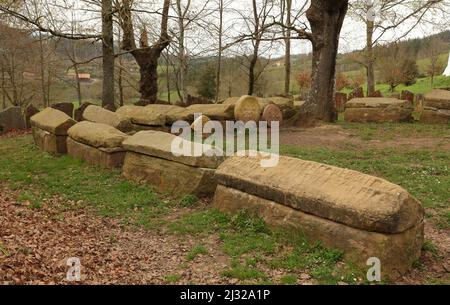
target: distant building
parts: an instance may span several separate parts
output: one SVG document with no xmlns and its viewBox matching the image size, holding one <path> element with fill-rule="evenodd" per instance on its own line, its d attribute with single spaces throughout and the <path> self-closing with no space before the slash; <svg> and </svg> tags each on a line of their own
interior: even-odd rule
<svg viewBox="0 0 450 305">
<path fill-rule="evenodd" d="M 443 75 L 446 76 L 450 76 L 450 53 L 449 56 L 447 67 L 444 72 Z"/>
<path fill-rule="evenodd" d="M 81 82 L 90 82 L 91 80 L 91 75 L 88 73 L 78 73 L 78 78 L 80 81 Z M 70 72 L 66 74 L 68 75 L 67 76 L 75 79 L 76 78 L 76 74 L 74 72 Z"/>
</svg>

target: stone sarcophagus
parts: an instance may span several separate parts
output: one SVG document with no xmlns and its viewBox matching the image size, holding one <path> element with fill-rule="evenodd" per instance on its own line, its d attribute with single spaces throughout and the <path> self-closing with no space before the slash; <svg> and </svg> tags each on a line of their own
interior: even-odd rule
<svg viewBox="0 0 450 305">
<path fill-rule="evenodd" d="M 122 166 L 125 155 L 125 150 L 122 146 L 122 142 L 128 137 L 126 134 L 111 126 L 105 124 L 83 121 L 75 125 L 68 130 L 67 146 L 69 155 L 75 158 L 81 159 L 90 164 L 97 165 L 106 168 L 116 168 Z"/>
<path fill-rule="evenodd" d="M 193 194 L 200 197 L 213 195 L 217 184 L 214 175 L 215 170 L 222 161 L 222 157 L 214 156 L 208 156 L 204 153 L 197 156 L 186 154 L 184 155 L 175 153 L 172 148 L 173 141 L 177 139 L 184 141 L 182 144 L 193 149 L 195 145 L 199 145 L 198 149 L 205 152 L 211 149 L 209 146 L 184 140 L 174 135 L 158 131 L 141 131 L 130 137 L 124 141 L 123 146 L 127 151 L 123 168 L 123 175 L 127 178 L 140 183 L 146 183 L 152 186 L 159 192 L 180 195 Z"/>
<path fill-rule="evenodd" d="M 384 122 L 410 122 L 414 120 L 412 114 L 414 109 L 412 103 L 409 101 L 392 98 L 355 98 L 346 103 L 344 116 L 346 122 L 375 122 L 379 123 Z"/>
<path fill-rule="evenodd" d="M 73 119 L 63 112 L 49 107 L 31 117 L 30 122 L 32 128 L 34 141 L 37 146 L 42 150 L 54 154 L 63 154 L 67 153 L 67 141 L 68 129 L 72 127 L 76 123 Z"/>
<path fill-rule="evenodd" d="M 271 168 L 261 168 L 259 157 L 233 157 L 224 161 L 216 171 L 218 185 L 214 198 L 213 205 L 220 210 L 226 212 L 233 212 L 244 209 L 264 219 L 269 225 L 285 227 L 300 231 L 308 239 L 314 241 L 319 240 L 324 246 L 341 250 L 346 258 L 365 268 L 367 260 L 372 257 L 380 258 L 383 276 L 394 278 L 407 271 L 420 256 L 424 236 L 423 225 L 424 210 L 421 204 L 404 189 L 385 180 L 355 171 L 288 157 L 281 156 L 278 165 Z"/>
</svg>

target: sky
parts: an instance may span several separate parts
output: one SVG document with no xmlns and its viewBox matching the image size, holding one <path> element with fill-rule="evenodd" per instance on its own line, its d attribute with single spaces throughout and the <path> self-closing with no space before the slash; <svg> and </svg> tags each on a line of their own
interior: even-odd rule
<svg viewBox="0 0 450 305">
<path fill-rule="evenodd" d="M 87 8 L 83 1 L 75 0 L 34 0 L 44 4 L 44 13 L 40 9 L 40 15 L 47 19 L 55 27 L 62 31 L 69 31 L 72 24 L 76 24 L 80 31 L 93 31 L 98 33 L 101 29 L 99 7 L 92 5 Z M 217 0 L 209 0 L 210 4 L 204 12 L 204 22 L 193 23 L 187 34 L 187 46 L 192 54 L 202 54 L 204 50 L 210 48 L 217 39 L 217 35 L 204 29 L 213 27 L 217 22 L 218 16 L 212 9 L 217 7 Z M 251 0 L 224 0 L 228 7 L 225 16 L 225 43 L 232 41 L 246 30 L 246 24 L 243 20 L 242 15 L 251 15 Z M 344 53 L 364 48 L 366 38 L 364 22 L 360 19 L 361 15 L 348 13 L 341 32 L 339 52 Z M 440 27 L 427 22 L 422 22 L 404 38 L 413 38 L 425 36 L 440 32 L 445 29 L 450 28 L 450 0 L 445 0 L 446 5 L 442 11 L 438 13 L 429 14 L 424 18 L 440 25 Z M 381 14 L 376 10 L 382 0 L 370 0 L 375 2 L 375 22 L 386 24 L 385 19 L 400 18 L 408 13 L 408 9 L 399 7 L 388 14 Z M 148 23 L 147 28 L 155 34 L 159 33 L 159 28 L 151 25 L 159 24 L 160 14 L 141 13 L 136 15 L 136 29 L 140 23 Z M 391 41 L 402 35 L 411 28 L 413 20 L 396 29 L 386 33 L 380 43 Z M 162 0 L 135 0 L 140 9 L 151 11 L 162 8 Z M 294 40 L 292 44 L 292 54 L 311 53 L 311 46 L 308 41 Z M 279 57 L 284 55 L 284 48 L 281 44 L 270 50 L 263 45 L 262 49 L 267 51 L 263 56 Z M 294 13 L 307 2 L 305 9 L 310 3 L 304 0 L 292 0 Z M 192 0 L 192 9 L 198 11 L 204 6 L 205 0 Z M 170 24 L 172 35 L 177 39 L 177 30 L 176 21 L 172 20 Z M 237 53 L 245 53 L 242 45 L 238 48 L 230 48 Z M 271 12 L 272 16 L 279 15 L 275 7 Z M 299 21 L 306 21 L 304 14 L 300 14 Z M 32 6 L 28 7 L 30 14 L 34 14 Z M 175 17 L 175 11 L 171 10 L 171 15 Z M 409 3 L 415 0 L 404 0 Z M 349 0 L 353 3 L 359 0 Z M 186 4 L 187 0 L 182 0 Z"/>
</svg>

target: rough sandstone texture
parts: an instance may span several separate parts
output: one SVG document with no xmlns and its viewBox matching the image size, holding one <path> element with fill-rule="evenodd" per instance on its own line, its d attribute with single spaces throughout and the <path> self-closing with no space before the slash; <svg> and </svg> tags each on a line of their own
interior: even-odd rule
<svg viewBox="0 0 450 305">
<path fill-rule="evenodd" d="M 67 153 L 67 143 L 66 145 L 67 135 L 56 135 L 44 130 L 37 127 L 32 127 L 32 132 L 35 145 L 41 150 L 52 154 L 59 155 Z"/>
<path fill-rule="evenodd" d="M 450 91 L 446 90 L 435 89 L 428 93 L 424 95 L 421 111 L 420 122 L 424 123 L 435 124 L 446 124 L 450 123 Z"/>
<path fill-rule="evenodd" d="M 231 188 L 218 185 L 213 202 L 213 206 L 224 212 L 234 212 L 244 209 L 257 216 L 261 217 L 271 226 L 296 230 L 303 233 L 307 239 L 313 242 L 319 240 L 326 247 L 338 249 L 343 252 L 345 258 L 354 262 L 362 268 L 367 268 L 366 263 L 368 258 L 375 257 L 380 258 L 382 269 L 382 279 L 389 278 L 396 278 L 405 273 L 420 256 L 420 252 L 423 242 L 423 222 L 419 223 L 404 232 L 396 234 L 386 234 L 366 231 L 348 226 L 290 208 L 278 203 Z"/>
<path fill-rule="evenodd" d="M 279 122 L 279 124 L 281 124 L 283 120 L 283 115 L 281 111 L 277 105 L 273 104 L 268 104 L 264 109 L 262 117 L 262 120 L 267 122 L 270 127 L 272 122 Z"/>
<path fill-rule="evenodd" d="M 78 142 L 71 138 L 67 138 L 67 151 L 69 155 L 75 158 L 81 159 L 90 164 L 99 166 L 110 169 L 122 167 L 126 152 L 120 148 L 113 149 L 97 148 Z"/>
<path fill-rule="evenodd" d="M 66 114 L 58 110 L 49 107 L 31 117 L 30 122 L 33 127 L 36 127 L 46 131 L 52 134 L 60 136 L 67 136 L 67 132 L 69 128 L 73 126 L 76 122 L 70 117 Z"/>
<path fill-rule="evenodd" d="M 151 104 L 152 105 L 147 105 L 146 108 L 150 109 L 154 112 L 159 113 L 165 116 L 166 118 L 166 123 L 167 125 L 171 125 L 176 122 L 178 121 L 182 121 L 193 122 L 194 118 L 194 115 L 186 111 L 186 108 L 178 106 L 173 105 Z"/>
<path fill-rule="evenodd" d="M 66 114 L 58 110 L 49 107 L 31 117 L 30 120 L 30 124 L 32 127 L 33 136 L 35 144 L 42 150 L 57 155 L 67 153 L 67 147 L 66 142 L 68 129 L 73 126 L 76 122 Z"/>
<path fill-rule="evenodd" d="M 122 147 L 122 143 L 128 136 L 124 133 L 113 127 L 105 124 L 84 121 L 79 123 L 78 123 L 69 129 L 68 132 L 69 137 L 78 142 L 91 146 L 95 148 L 115 148 Z"/>
<path fill-rule="evenodd" d="M 245 123 L 251 121 L 255 122 L 259 122 L 261 115 L 261 107 L 258 99 L 252 96 L 242 96 L 236 103 L 234 109 L 234 117 L 235 121 L 241 121 Z"/>
<path fill-rule="evenodd" d="M 199 113 L 208 117 L 212 120 L 221 121 L 230 121 L 234 120 L 234 105 L 214 104 L 195 104 L 185 108 L 185 114 L 193 118 L 195 114 Z"/>
<path fill-rule="evenodd" d="M 123 175 L 127 178 L 140 183 L 147 183 L 154 187 L 158 192 L 167 193 L 178 195 L 194 194 L 200 197 L 213 195 L 217 184 L 214 178 L 214 169 L 210 169 L 195 167 L 172 161 L 138 153 L 127 151 L 123 168 Z"/>
<path fill-rule="evenodd" d="M 17 130 L 24 129 L 26 128 L 26 124 L 20 107 L 10 107 L 2 111 L 0 111 L 0 134 L 3 133 L 13 130 Z"/>
<path fill-rule="evenodd" d="M 413 120 L 412 114 L 413 110 L 412 102 L 391 98 L 356 98 L 347 102 L 344 116 L 346 121 L 351 122 L 408 122 Z"/>
<path fill-rule="evenodd" d="M 134 124 L 146 126 L 164 126 L 166 123 L 166 115 L 160 112 L 148 107 L 140 106 L 123 106 L 116 111 L 116 114 L 122 115 L 124 117 L 128 118 Z"/>
<path fill-rule="evenodd" d="M 252 157 L 231 157 L 224 161 L 217 170 L 216 174 L 219 184 L 276 202 L 294 209 L 352 227 L 368 231 L 393 234 L 400 233 L 412 228 L 422 221 L 424 212 L 421 204 L 404 189 L 383 179 L 371 176 L 355 171 L 288 157 L 280 156 L 278 165 L 271 168 L 261 168 L 260 163 L 260 158 Z"/>
<path fill-rule="evenodd" d="M 119 114 L 95 105 L 90 105 L 84 110 L 83 115 L 84 120 L 96 123 L 100 123 L 108 125 L 113 127 L 123 132 L 128 132 L 132 131 L 133 127 L 129 119 L 126 117 Z"/>
<path fill-rule="evenodd" d="M 171 149 L 172 143 L 176 136 L 168 133 L 153 131 L 142 131 L 125 140 L 123 145 L 127 152 L 123 168 L 123 173 L 125 177 L 140 183 L 145 182 L 153 186 L 157 191 L 179 195 L 194 194 L 201 197 L 205 196 L 209 196 L 213 194 L 217 185 L 214 174 L 215 170 L 223 158 L 214 156 L 210 157 L 203 154 L 197 157 L 193 156 L 177 156 L 173 154 Z M 209 146 L 198 143 L 196 145 L 203 146 L 203 152 L 211 149 Z M 194 144 L 189 141 L 183 140 L 187 147 L 192 148 Z"/>
<path fill-rule="evenodd" d="M 208 168 L 215 169 L 223 161 L 223 157 L 213 156 L 207 156 L 203 154 L 200 156 L 175 156 L 172 152 L 171 145 L 177 136 L 167 133 L 156 131 L 141 131 L 123 141 L 123 147 L 128 151 L 151 156 L 175 162 L 194 167 Z M 209 146 L 197 143 L 196 145 L 200 145 L 203 151 L 208 151 L 213 149 Z M 192 147 L 192 151 L 195 144 L 192 142 L 184 140 L 184 144 L 188 147 Z"/>
</svg>

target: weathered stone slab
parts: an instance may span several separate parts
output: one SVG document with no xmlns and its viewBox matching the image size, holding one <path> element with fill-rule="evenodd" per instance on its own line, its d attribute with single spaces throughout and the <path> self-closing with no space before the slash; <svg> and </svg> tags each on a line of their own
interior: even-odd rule
<svg viewBox="0 0 450 305">
<path fill-rule="evenodd" d="M 403 232 L 398 234 L 386 234 L 362 230 L 296 210 L 278 203 L 231 188 L 218 185 L 213 202 L 214 207 L 224 212 L 234 212 L 246 210 L 255 215 L 260 217 L 269 225 L 275 227 L 283 227 L 303 233 L 307 239 L 313 242 L 319 240 L 325 247 L 339 249 L 344 253 L 344 257 L 356 263 L 363 268 L 367 268 L 366 263 L 371 256 L 381 259 L 382 279 L 390 278 L 394 279 L 407 271 L 420 256 L 423 242 L 423 221 Z"/>
<path fill-rule="evenodd" d="M 113 112 L 98 106 L 92 105 L 87 107 L 83 113 L 83 118 L 87 121 L 105 124 L 113 127 L 123 132 L 128 132 L 134 130 L 130 120 L 126 117 L 117 112 Z"/>
<path fill-rule="evenodd" d="M 190 156 L 176 156 L 172 151 L 172 143 L 178 137 L 172 134 L 156 131 L 141 131 L 123 141 L 123 146 L 126 150 L 146 155 L 164 159 L 194 167 L 198 167 L 215 169 L 223 160 L 223 158 L 215 156 L 210 157 L 203 154 L 200 156 L 194 156 L 194 153 Z M 189 141 L 183 140 L 184 145 L 187 147 L 191 147 L 190 151 L 193 152 L 194 145 L 201 146 L 201 151 L 205 152 L 212 149 L 211 147 L 200 143 L 194 143 Z"/>
<path fill-rule="evenodd" d="M 431 107 L 439 109 L 443 109 L 450 110 L 450 91 L 446 90 L 435 89 L 430 92 L 426 94 L 425 93 L 423 105 L 425 107 Z"/>
<path fill-rule="evenodd" d="M 102 167 L 111 169 L 121 167 L 124 161 L 125 156 L 126 152 L 122 149 L 109 149 L 111 150 L 103 149 L 99 149 L 76 141 L 68 136 L 67 141 L 67 151 L 69 156 L 83 160 L 92 165 L 97 165 Z"/>
<path fill-rule="evenodd" d="M 147 183 L 154 187 L 158 192 L 169 193 L 176 195 L 194 194 L 200 197 L 213 195 L 217 184 L 214 178 L 214 170 L 195 167 L 168 160 L 128 151 L 126 155 L 123 170 L 123 175 L 129 179 L 139 183 Z"/>
<path fill-rule="evenodd" d="M 413 110 L 413 107 L 411 102 L 405 100 L 401 100 L 390 98 L 359 98 L 350 100 L 346 105 L 345 115 L 344 116 L 346 121 L 351 122 L 408 122 L 413 120 L 412 114 Z"/>
<path fill-rule="evenodd" d="M 50 133 L 59 136 L 67 136 L 67 132 L 69 128 L 73 126 L 76 122 L 70 117 L 65 113 L 55 109 L 49 107 L 31 117 L 30 122 L 33 127 L 37 127 Z"/>
<path fill-rule="evenodd" d="M 17 130 L 24 129 L 26 128 L 26 124 L 20 107 L 10 107 L 0 112 L 0 134 L 3 133 L 13 130 Z"/>
<path fill-rule="evenodd" d="M 446 124 L 450 123 L 450 110 L 433 108 L 429 107 L 424 107 L 420 116 L 420 121 L 421 123 L 432 124 Z"/>
<path fill-rule="evenodd" d="M 119 108 L 116 113 L 131 120 L 132 123 L 135 124 L 147 126 L 164 126 L 166 123 L 166 115 L 155 110 L 149 107 L 139 106 L 124 106 Z"/>
<path fill-rule="evenodd" d="M 32 132 L 35 145 L 41 150 L 52 154 L 59 155 L 67 153 L 67 143 L 66 145 L 67 135 L 56 135 L 45 130 L 41 129 L 37 127 L 32 127 Z"/>
<path fill-rule="evenodd" d="M 73 118 L 73 115 L 74 107 L 73 103 L 64 102 L 58 103 L 51 105 L 51 107 L 55 109 L 63 112 L 71 118 Z"/>
<path fill-rule="evenodd" d="M 214 104 L 196 104 L 190 106 L 185 109 L 186 114 L 193 117 L 196 113 L 200 113 L 207 116 L 212 120 L 223 121 L 234 120 L 234 105 Z"/>
<path fill-rule="evenodd" d="M 97 148 L 113 148 L 122 147 L 122 143 L 128 136 L 124 133 L 113 127 L 105 124 L 84 121 L 78 123 L 69 129 L 68 132 L 69 137 L 73 139 L 78 142 Z"/>
<path fill-rule="evenodd" d="M 170 125 L 176 122 L 177 121 L 184 121 L 191 122 L 195 119 L 193 114 L 186 111 L 186 108 L 178 106 L 172 105 L 150 104 L 152 105 L 147 105 L 146 108 L 150 108 L 153 112 L 162 114 L 162 115 L 166 116 L 166 124 Z"/>
<path fill-rule="evenodd" d="M 412 103 L 406 100 L 401 100 L 393 98 L 356 98 L 347 102 L 346 108 L 386 108 L 390 106 L 404 107 L 405 108 L 412 109 Z"/>
<path fill-rule="evenodd" d="M 283 115 L 281 111 L 277 105 L 273 104 L 268 104 L 264 109 L 262 117 L 262 120 L 267 122 L 270 127 L 272 122 L 279 122 L 280 125 L 283 121 Z"/>
<path fill-rule="evenodd" d="M 234 119 L 237 121 L 241 121 L 245 123 L 251 121 L 255 122 L 259 122 L 261 115 L 261 107 L 258 99 L 252 96 L 246 96 L 241 97 L 236 103 L 234 110 Z"/>
<path fill-rule="evenodd" d="M 422 222 L 424 211 L 420 203 L 404 189 L 383 179 L 371 176 L 355 171 L 288 157 L 280 156 L 278 165 L 271 168 L 262 168 L 260 164 L 261 157 L 232 157 L 225 160 L 217 169 L 216 174 L 219 184 L 270 200 L 303 212 L 344 224 L 348 226 L 369 231 L 394 234 L 404 232 Z"/>
<path fill-rule="evenodd" d="M 30 121 L 31 117 L 38 113 L 39 113 L 39 109 L 32 104 L 33 103 L 31 103 L 27 105 L 23 112 L 23 117 L 25 121 L 26 126 L 27 130 L 29 128 L 31 128 L 31 123 Z"/>
</svg>

